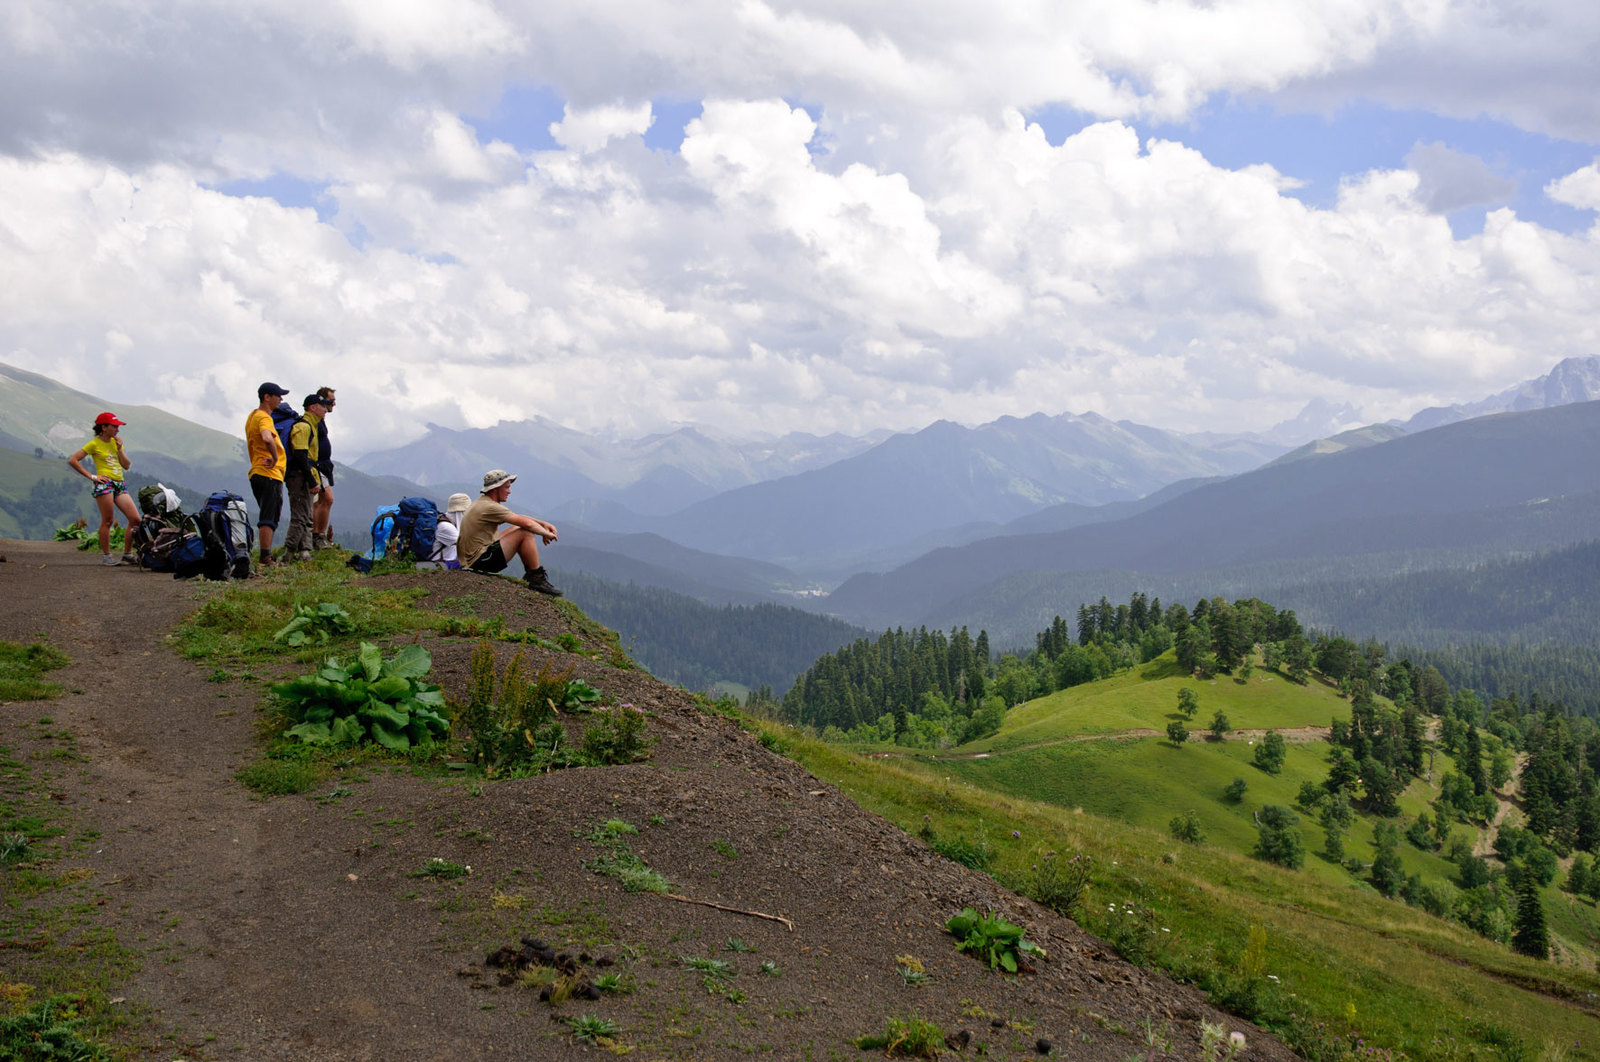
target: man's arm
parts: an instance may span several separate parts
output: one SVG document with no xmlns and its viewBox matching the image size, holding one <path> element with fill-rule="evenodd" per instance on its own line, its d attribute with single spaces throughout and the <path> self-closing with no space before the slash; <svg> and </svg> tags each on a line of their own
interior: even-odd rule
<svg viewBox="0 0 1600 1062">
<path fill-rule="evenodd" d="M 261 429 L 260 435 L 268 450 L 269 459 L 264 466 L 268 468 L 275 468 L 278 462 L 278 454 L 281 449 L 281 442 L 274 428 Z"/>
<path fill-rule="evenodd" d="M 557 537 L 557 532 L 553 525 L 529 516 L 517 514 L 511 514 L 505 521 L 540 536 L 546 544 L 556 541 Z"/>
</svg>

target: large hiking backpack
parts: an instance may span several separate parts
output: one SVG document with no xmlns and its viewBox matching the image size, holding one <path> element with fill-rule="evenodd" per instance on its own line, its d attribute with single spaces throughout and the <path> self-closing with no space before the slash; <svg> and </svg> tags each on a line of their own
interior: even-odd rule
<svg viewBox="0 0 1600 1062">
<path fill-rule="evenodd" d="M 193 518 L 186 516 L 180 512 L 176 511 L 160 516 L 146 516 L 137 531 L 135 547 L 141 568 L 151 571 L 164 572 L 172 571 L 174 567 L 172 555 L 186 535 L 191 536 L 196 534 Z"/>
<path fill-rule="evenodd" d="M 397 507 L 397 515 L 387 549 L 399 556 L 409 554 L 414 561 L 427 561 L 433 559 L 439 511 L 433 501 L 421 497 L 407 497 L 402 499 Z"/>
<path fill-rule="evenodd" d="M 137 495 L 138 505 L 143 518 L 163 518 L 170 514 L 181 515 L 179 499 L 175 492 L 159 483 L 140 488 Z"/>
<path fill-rule="evenodd" d="M 180 531 L 176 533 L 176 541 L 169 555 L 169 561 L 175 579 L 187 579 L 204 573 L 206 562 L 206 548 L 202 537 L 198 532 Z"/>
<path fill-rule="evenodd" d="M 377 506 L 371 528 L 372 534 L 372 547 L 365 556 L 370 562 L 383 559 L 389 547 L 399 515 L 399 506 L 395 505 Z"/>
<path fill-rule="evenodd" d="M 248 578 L 250 570 L 250 536 L 247 510 L 242 496 L 226 491 L 220 491 L 210 494 L 195 521 L 206 550 L 205 576 L 211 579 Z"/>
</svg>

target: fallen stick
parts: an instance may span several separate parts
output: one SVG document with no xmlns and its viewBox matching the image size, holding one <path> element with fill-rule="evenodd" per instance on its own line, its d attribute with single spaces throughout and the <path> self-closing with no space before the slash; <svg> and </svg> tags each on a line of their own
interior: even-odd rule
<svg viewBox="0 0 1600 1062">
<path fill-rule="evenodd" d="M 792 932 L 794 928 L 793 923 L 786 917 L 727 906 L 704 900 L 668 893 L 663 893 L 664 898 L 681 902 L 700 905 L 732 913 L 778 922 L 782 924 Z"/>
</svg>

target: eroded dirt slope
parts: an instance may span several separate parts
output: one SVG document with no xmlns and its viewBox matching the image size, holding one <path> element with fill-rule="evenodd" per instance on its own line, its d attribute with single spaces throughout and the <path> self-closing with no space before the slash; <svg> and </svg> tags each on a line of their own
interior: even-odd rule
<svg viewBox="0 0 1600 1062">
<path fill-rule="evenodd" d="M 0 639 L 48 639 L 74 661 L 55 677 L 74 692 L 56 701 L 0 705 L 7 743 L 19 756 L 47 756 L 46 730 L 70 729 L 77 758 L 40 762 L 58 813 L 100 836 L 61 860 L 102 900 L 93 916 L 139 957 L 139 973 L 115 991 L 137 1017 L 127 1031 L 136 1057 L 379 1060 L 594 1057 L 600 1049 L 574 1042 L 563 1019 L 585 1014 L 612 1019 L 635 1058 L 868 1058 L 848 1042 L 912 1012 L 968 1039 L 965 1055 L 1121 1059 L 1143 1047 L 1146 1022 L 1173 1038 L 1171 1057 L 1197 1058 L 1200 1019 L 1247 1031 L 1246 1060 L 1294 1057 L 1265 1034 L 1212 1011 L 1197 992 L 1126 964 L 1073 924 L 940 857 L 675 689 L 584 656 L 531 650 L 535 665 L 552 656 L 620 702 L 648 710 L 658 742 L 648 763 L 484 784 L 417 777 L 402 767 L 347 766 L 310 794 L 261 800 L 236 783 L 233 772 L 259 757 L 258 717 L 264 680 L 209 682 L 210 671 L 176 657 L 164 637 L 212 589 L 98 564 L 64 543 L 2 543 Z M 595 970 L 624 973 L 635 991 L 549 1007 L 521 984 L 502 985 L 484 955 L 525 935 L 547 942 Z M 448 599 L 552 639 L 567 628 L 555 606 L 509 581 L 446 573 L 386 578 L 426 588 L 428 608 Z M 964 905 L 1000 910 L 1050 954 L 1034 976 L 1004 979 L 956 950 L 942 923 Z M 639 828 L 626 842 L 683 897 L 788 919 L 792 930 L 776 921 L 645 893 L 630 894 L 583 866 L 602 850 L 585 835 L 610 818 Z M 461 694 L 473 642 L 430 637 L 436 681 Z M 684 958 L 717 958 L 731 963 L 732 980 L 709 983 Z M 450 880 L 416 875 L 435 857 L 470 866 L 470 875 Z M 29 951 L 0 949 L 5 980 L 27 981 Z M 921 960 L 931 981 L 908 987 L 895 968 L 904 954 Z"/>
</svg>

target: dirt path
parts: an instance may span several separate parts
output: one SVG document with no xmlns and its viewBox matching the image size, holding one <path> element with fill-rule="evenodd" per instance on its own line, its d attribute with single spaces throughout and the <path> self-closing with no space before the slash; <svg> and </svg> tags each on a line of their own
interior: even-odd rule
<svg viewBox="0 0 1600 1062">
<path fill-rule="evenodd" d="M 659 742 L 649 763 L 478 785 L 439 783 L 397 767 L 348 765 L 310 795 L 258 800 L 234 780 L 234 771 L 257 758 L 258 681 L 209 682 L 210 670 L 176 658 L 164 635 L 215 588 L 100 565 L 65 544 L 2 542 L 0 640 L 49 640 L 73 659 L 55 678 L 73 691 L 59 700 L 0 705 L 6 744 L 48 774 L 52 804 L 93 842 L 59 860 L 101 904 L 90 915 L 138 957 L 139 972 L 114 990 L 130 1009 L 132 1056 L 147 1059 L 364 1060 L 596 1057 L 596 1049 L 573 1043 L 563 1019 L 584 1013 L 612 1019 L 640 1058 L 857 1057 L 849 1037 L 883 1030 L 886 1017 L 915 1011 L 953 1031 L 964 1027 L 991 1058 L 1033 1058 L 1040 1037 L 1076 1059 L 1124 1059 L 1143 1019 L 1169 1023 L 1179 1054 L 1197 1057 L 1200 1018 L 1249 1028 L 1212 1010 L 1197 992 L 1123 963 L 1073 924 L 944 859 L 673 689 L 644 675 L 557 653 L 614 698 L 649 710 Z M 550 1008 L 520 985 L 499 985 L 483 954 L 526 934 L 614 961 L 636 987 L 632 994 Z M 966 904 L 993 908 L 1025 927 L 1052 955 L 1035 976 L 1007 981 L 955 950 L 942 922 Z M 621 890 L 583 866 L 599 852 L 583 835 L 611 817 L 639 827 L 631 846 L 682 895 L 790 918 L 794 927 Z M 564 628 L 554 607 L 505 580 L 472 581 L 478 611 L 553 636 Z M 426 639 L 447 692 L 462 692 L 471 642 Z M 730 988 L 709 986 L 680 960 L 683 955 L 726 959 L 738 973 Z M 76 758 L 55 765 L 39 719 L 75 735 Z M 900 954 L 919 956 L 934 980 L 909 988 L 895 970 Z M 456 881 L 417 876 L 432 856 L 472 867 Z M 1293 1058 L 1266 1033 L 1250 1031 L 1250 1059 Z M 0 948 L 0 975 L 25 982 L 28 952 Z M 395 579 L 453 595 L 466 584 L 431 575 Z"/>
<path fill-rule="evenodd" d="M 935 759 L 981 759 L 1050 747 L 1061 744 L 1111 740 L 1154 738 L 1165 738 L 1165 732 L 1152 729 L 1135 728 L 1122 730 L 1080 734 L 1053 740 L 1028 743 L 990 752 L 952 752 L 935 755 Z M 1262 728 L 1230 730 L 1222 740 L 1253 742 L 1260 739 L 1271 729 L 1275 729 L 1288 743 L 1304 743 L 1328 739 L 1332 728 L 1310 726 L 1295 728 Z M 918 755 L 918 750 L 908 749 L 873 754 L 882 758 L 900 755 Z M 1190 733 L 1196 741 L 1210 741 L 1209 731 L 1195 730 Z"/>
</svg>

